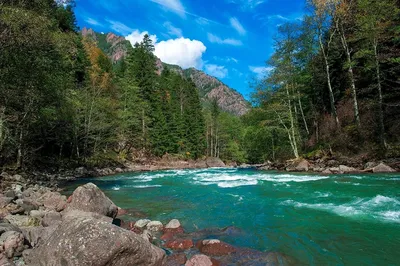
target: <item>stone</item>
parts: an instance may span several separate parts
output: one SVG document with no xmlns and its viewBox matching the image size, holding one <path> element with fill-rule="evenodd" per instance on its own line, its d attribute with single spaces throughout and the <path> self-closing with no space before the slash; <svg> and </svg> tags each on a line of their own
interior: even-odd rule
<svg viewBox="0 0 400 266">
<path fill-rule="evenodd" d="M 221 160 L 222 159 L 212 157 L 208 157 L 206 160 L 206 163 L 207 167 L 213 168 L 217 168 L 226 167 L 225 163 Z"/>
<path fill-rule="evenodd" d="M 364 169 L 371 169 L 377 166 L 379 164 L 375 162 L 368 162 L 364 165 Z"/>
<path fill-rule="evenodd" d="M 171 266 L 184 265 L 186 263 L 187 259 L 185 254 L 183 253 L 176 253 L 167 257 L 167 260 L 164 266 Z"/>
<path fill-rule="evenodd" d="M 1 222 L 0 225 L 0 235 L 1 235 L 6 232 L 11 231 L 21 232 L 21 230 L 16 226 L 12 224 L 5 222 Z"/>
<path fill-rule="evenodd" d="M 196 246 L 199 250 L 202 253 L 211 256 L 220 256 L 227 255 L 236 251 L 236 248 L 226 243 L 216 239 L 208 239 L 206 240 L 201 240 L 197 242 Z"/>
<path fill-rule="evenodd" d="M 373 168 L 373 173 L 390 173 L 397 172 L 394 169 L 388 166 L 383 163 L 380 163 L 380 164 Z"/>
<path fill-rule="evenodd" d="M 5 197 L 9 197 L 15 199 L 16 197 L 16 195 L 14 191 L 13 190 L 9 190 L 5 192 L 4 195 Z"/>
<path fill-rule="evenodd" d="M 62 220 L 84 218 L 89 218 L 99 220 L 112 224 L 113 222 L 113 218 L 102 215 L 97 213 L 89 212 L 85 212 L 77 210 L 69 210 L 61 213 L 62 215 Z"/>
<path fill-rule="evenodd" d="M 14 197 L 10 197 L 0 196 L 0 208 L 4 208 L 13 201 Z"/>
<path fill-rule="evenodd" d="M 46 243 L 45 242 L 50 235 L 57 229 L 57 226 L 46 227 L 46 228 L 42 226 L 38 226 L 36 227 L 21 227 L 22 234 L 23 234 L 25 238 L 29 243 L 31 247 L 36 247 L 42 243 Z"/>
<path fill-rule="evenodd" d="M 186 262 L 185 266 L 217 266 L 219 265 L 218 261 L 205 255 L 199 254 L 197 255 L 195 255 Z"/>
<path fill-rule="evenodd" d="M 165 251 L 153 245 L 138 235 L 103 221 L 84 217 L 85 218 L 67 219 L 62 222 L 46 241 L 46 243 L 32 250 L 27 259 L 27 265 L 71 265 L 102 266 L 111 265 L 116 266 L 137 265 L 160 266 L 165 262 L 166 256 Z"/>
<path fill-rule="evenodd" d="M 147 230 L 151 231 L 152 232 L 158 232 L 162 231 L 164 226 L 163 225 L 160 221 L 153 221 L 149 222 L 146 226 Z"/>
<path fill-rule="evenodd" d="M 310 164 L 307 160 L 303 159 L 295 166 L 295 170 L 301 172 L 307 172 L 309 170 Z"/>
<path fill-rule="evenodd" d="M 118 208 L 118 210 L 117 217 L 122 216 L 128 214 L 128 211 L 124 209 L 120 208 Z"/>
<path fill-rule="evenodd" d="M 26 213 L 30 213 L 30 211 L 34 210 L 38 210 L 41 204 L 37 202 L 34 200 L 27 198 L 23 199 L 19 199 L 15 201 L 17 205 L 24 209 Z"/>
<path fill-rule="evenodd" d="M 175 250 L 187 250 L 193 247 L 194 245 L 192 239 L 177 239 L 173 240 L 170 240 L 166 242 L 164 246 L 167 248 Z"/>
<path fill-rule="evenodd" d="M 67 200 L 66 196 L 64 196 L 57 192 L 53 192 L 49 191 L 50 192 L 46 192 L 39 200 L 43 202 L 43 204 L 46 209 L 59 212 L 65 209 L 66 207 Z"/>
<path fill-rule="evenodd" d="M 40 224 L 40 220 L 34 217 L 31 217 L 27 215 L 9 215 L 5 217 L 5 221 L 6 220 L 10 223 L 18 227 L 24 227 L 39 226 Z"/>
<path fill-rule="evenodd" d="M 0 253 L 3 253 L 10 259 L 17 256 L 21 256 L 24 249 L 25 249 L 24 244 L 24 237 L 22 233 L 14 231 L 7 231 L 0 236 Z"/>
<path fill-rule="evenodd" d="M 86 212 L 92 212 L 107 216 L 113 218 L 115 218 L 118 212 L 118 208 L 94 183 L 89 183 L 79 187 L 73 192 L 72 197 L 71 203 L 68 204 L 68 209 L 75 209 L 80 210 Z"/>
<path fill-rule="evenodd" d="M 322 174 L 333 174 L 330 169 L 326 169 L 322 171 Z"/>
<path fill-rule="evenodd" d="M 11 187 L 14 192 L 16 196 L 18 196 L 22 194 L 22 189 L 23 189 L 22 185 L 16 184 L 12 184 L 12 186 Z"/>
<path fill-rule="evenodd" d="M 339 168 L 340 172 L 343 173 L 347 174 L 348 173 L 355 173 L 359 171 L 356 168 L 350 167 L 344 165 L 340 165 Z"/>
<path fill-rule="evenodd" d="M 3 266 L 15 266 L 15 264 L 11 261 L 9 261 L 5 253 L 0 252 L 0 265 Z"/>
<path fill-rule="evenodd" d="M 151 222 L 151 220 L 145 219 L 140 219 L 142 220 L 138 220 L 135 224 L 134 227 L 141 229 L 144 229 L 147 225 L 147 224 Z"/>
<path fill-rule="evenodd" d="M 44 215 L 44 216 L 41 223 L 42 223 L 42 226 L 47 227 L 52 225 L 56 225 L 60 223 L 61 223 L 62 219 L 62 215 L 58 212 L 49 212 Z"/>
<path fill-rule="evenodd" d="M 141 235 L 143 239 L 144 239 L 150 242 L 153 240 L 153 236 L 151 232 L 147 230 L 144 230 Z"/>
<path fill-rule="evenodd" d="M 31 211 L 30 211 L 29 215 L 32 217 L 40 219 L 42 219 L 46 213 L 45 211 L 39 210 L 33 210 Z"/>
<path fill-rule="evenodd" d="M 181 222 L 180 224 L 179 220 L 175 219 L 173 219 L 164 227 L 167 229 L 176 229 L 180 227 L 181 227 Z"/>
</svg>

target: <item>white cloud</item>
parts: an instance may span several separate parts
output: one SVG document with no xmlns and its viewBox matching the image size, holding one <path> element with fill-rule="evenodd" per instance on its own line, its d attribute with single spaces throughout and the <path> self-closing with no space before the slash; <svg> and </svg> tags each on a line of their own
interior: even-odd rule
<svg viewBox="0 0 400 266">
<path fill-rule="evenodd" d="M 155 55 L 160 58 L 163 62 L 171 64 L 179 65 L 183 68 L 188 68 L 192 67 L 201 68 L 203 63 L 202 58 L 203 53 L 205 52 L 207 48 L 202 42 L 181 37 L 177 39 L 172 39 L 165 41 L 158 42 L 155 46 Z"/>
<path fill-rule="evenodd" d="M 100 26 L 102 24 L 100 23 L 96 20 L 89 17 L 84 20 L 89 24 L 96 26 Z"/>
<path fill-rule="evenodd" d="M 209 75 L 214 76 L 218 78 L 225 78 L 228 74 L 228 70 L 223 66 L 221 66 L 213 64 L 206 64 L 205 66 L 205 70 Z"/>
<path fill-rule="evenodd" d="M 274 69 L 273 67 L 255 66 L 249 66 L 250 71 L 256 74 L 257 76 L 257 78 L 261 79 L 265 77 L 268 73 Z"/>
<path fill-rule="evenodd" d="M 132 46 L 136 45 L 134 44 L 136 43 L 140 43 L 143 39 L 146 34 L 148 34 L 153 42 L 154 45 L 157 41 L 157 36 L 155 35 L 150 35 L 147 31 L 141 32 L 139 30 L 135 30 L 130 34 L 125 37 L 127 40 L 131 42 Z"/>
<path fill-rule="evenodd" d="M 228 38 L 229 39 L 223 39 L 218 36 L 214 35 L 215 34 L 208 33 L 208 39 L 211 43 L 224 44 L 236 46 L 242 46 L 243 44 L 240 40 Z"/>
<path fill-rule="evenodd" d="M 228 63 L 237 63 L 240 61 L 236 59 L 237 58 L 227 56 L 225 57 L 220 57 L 214 56 L 213 59 L 217 61 L 220 61 Z"/>
<path fill-rule="evenodd" d="M 236 17 L 232 17 L 231 19 L 230 17 L 230 23 L 233 28 L 241 35 L 246 35 L 247 32 L 246 31 L 242 25 Z"/>
<path fill-rule="evenodd" d="M 182 17 L 184 17 L 186 16 L 186 12 L 184 7 L 180 0 L 149 0 L 160 5 L 177 14 Z"/>
<path fill-rule="evenodd" d="M 269 0 L 227 0 L 227 2 L 232 3 L 234 3 L 240 5 L 243 11 L 244 10 L 254 9 L 256 8 L 260 5 L 268 1 Z"/>
<path fill-rule="evenodd" d="M 121 34 L 124 35 L 128 34 L 134 31 L 133 29 L 126 25 L 118 21 L 110 20 L 106 20 L 110 25 L 109 27 L 116 32 Z"/>
<path fill-rule="evenodd" d="M 181 37 L 182 37 L 182 30 L 179 28 L 174 27 L 171 22 L 167 21 L 169 22 L 165 22 L 163 25 L 166 29 L 168 34 L 172 36 Z"/>
</svg>

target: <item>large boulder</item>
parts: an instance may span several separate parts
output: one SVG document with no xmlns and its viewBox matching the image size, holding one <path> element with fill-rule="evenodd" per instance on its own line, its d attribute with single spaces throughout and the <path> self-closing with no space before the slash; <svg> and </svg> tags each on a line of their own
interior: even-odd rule
<svg viewBox="0 0 400 266">
<path fill-rule="evenodd" d="M 40 221 L 38 218 L 27 216 L 29 215 L 9 215 L 5 217 L 5 220 L 14 225 L 18 227 L 26 227 L 39 226 L 41 222 Z"/>
<path fill-rule="evenodd" d="M 194 245 L 192 239 L 177 239 L 173 240 L 170 240 L 165 243 L 165 247 L 170 249 L 177 250 L 186 250 L 192 248 Z"/>
<path fill-rule="evenodd" d="M 39 199 L 43 204 L 43 205 L 45 208 L 50 210 L 59 212 L 65 209 L 66 208 L 67 200 L 66 196 L 59 194 L 61 193 L 55 192 L 47 192 Z"/>
<path fill-rule="evenodd" d="M 340 172 L 346 174 L 359 172 L 358 171 L 356 168 L 350 167 L 344 165 L 340 165 L 339 168 Z"/>
<path fill-rule="evenodd" d="M 226 166 L 222 160 L 218 158 L 210 157 L 206 159 L 206 163 L 207 167 L 213 168 L 216 167 L 224 167 Z"/>
<path fill-rule="evenodd" d="M 84 185 L 77 188 L 73 193 L 71 198 L 71 202 L 69 203 L 67 208 L 68 210 L 73 209 L 80 210 L 86 212 L 92 212 L 107 216 L 113 218 L 115 218 L 118 212 L 118 208 L 94 183 L 89 183 Z"/>
<path fill-rule="evenodd" d="M 373 173 L 388 173 L 397 172 L 394 169 L 388 166 L 383 163 L 380 163 L 380 164 L 373 168 Z"/>
<path fill-rule="evenodd" d="M 47 238 L 46 243 L 33 250 L 29 255 L 27 265 L 73 265 L 102 266 L 111 265 L 115 266 L 136 265 L 161 266 L 164 262 L 166 256 L 164 251 L 145 240 L 140 236 L 132 232 L 123 229 L 104 221 L 90 218 L 78 218 L 74 219 L 65 219 L 59 226 L 56 231 Z"/>
<path fill-rule="evenodd" d="M 146 226 L 147 230 L 151 231 L 152 232 L 158 232 L 162 231 L 164 226 L 163 225 L 160 221 L 153 221 L 149 222 Z"/>
</svg>

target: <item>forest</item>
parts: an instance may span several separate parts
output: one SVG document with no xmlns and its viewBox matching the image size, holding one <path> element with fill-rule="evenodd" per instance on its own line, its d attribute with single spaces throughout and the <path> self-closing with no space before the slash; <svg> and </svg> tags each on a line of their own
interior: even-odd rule
<svg viewBox="0 0 400 266">
<path fill-rule="evenodd" d="M 309 0 L 307 13 L 302 20 L 281 25 L 275 40 L 275 53 L 266 63 L 271 70 L 263 79 L 250 82 L 254 90 L 252 97 L 253 108 L 241 117 L 221 111 L 216 101 L 204 104 L 193 81 L 168 68 L 159 73 L 153 53 L 154 45 L 148 36 L 128 50 L 126 58 L 114 64 L 92 39 L 82 37 L 76 24 L 73 1 L 33 0 L 4 0 L 0 5 L 0 165 L 16 168 L 52 165 L 79 165 L 100 166 L 149 157 L 161 157 L 166 154 L 172 154 L 184 159 L 198 159 L 206 156 L 219 157 L 226 162 L 258 163 L 333 153 L 383 158 L 400 156 L 400 45 L 399 2 L 392 0 Z"/>
</svg>

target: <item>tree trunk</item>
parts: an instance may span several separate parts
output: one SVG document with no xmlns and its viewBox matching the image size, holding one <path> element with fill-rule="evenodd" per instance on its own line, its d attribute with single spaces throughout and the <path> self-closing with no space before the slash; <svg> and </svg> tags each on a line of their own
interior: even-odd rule
<svg viewBox="0 0 400 266">
<path fill-rule="evenodd" d="M 298 94 L 298 98 L 299 106 L 303 121 L 307 134 L 308 135 L 310 135 L 309 129 L 307 123 L 304 113 L 300 96 L 300 92 L 298 91 L 297 90 Z"/>
<path fill-rule="evenodd" d="M 22 158 L 23 150 L 22 152 L 23 142 L 22 144 L 23 138 L 23 130 L 21 126 L 19 137 L 18 147 L 17 152 L 17 160 L 16 164 L 17 168 L 20 168 L 22 165 Z"/>
<path fill-rule="evenodd" d="M 336 22 L 336 26 L 340 32 L 340 36 L 343 48 L 346 54 L 347 62 L 349 66 L 348 67 L 348 71 L 351 85 L 351 89 L 353 98 L 353 103 L 354 115 L 357 127 L 361 127 L 361 126 L 358 103 L 357 98 L 357 94 L 356 90 L 355 79 L 353 71 L 351 54 L 347 41 L 346 37 L 343 30 L 343 26 L 341 24 L 341 28 L 339 25 L 339 21 Z"/>
<path fill-rule="evenodd" d="M 288 98 L 289 110 L 289 115 L 291 126 L 291 132 L 292 136 L 291 138 L 293 143 L 293 147 L 294 153 L 296 158 L 299 158 L 298 150 L 297 145 L 295 130 L 295 125 L 294 120 L 291 103 L 290 95 L 288 85 L 286 85 L 286 89 Z"/>
<path fill-rule="evenodd" d="M 331 110 L 332 113 L 335 119 L 336 124 L 339 129 L 340 122 L 339 124 L 339 121 L 335 105 L 335 100 L 333 92 L 332 83 L 331 85 L 330 67 L 327 54 L 326 54 L 323 43 L 321 34 L 319 37 L 319 42 L 322 53 L 324 59 L 325 67 L 327 78 L 327 83 L 329 91 Z"/>
<path fill-rule="evenodd" d="M 383 110 L 383 103 L 382 86 L 380 68 L 378 53 L 378 43 L 377 39 L 374 39 L 374 45 L 373 43 L 374 48 L 374 52 L 376 69 L 378 93 L 378 102 L 379 130 L 380 143 L 382 148 L 386 150 L 387 146 L 385 135 L 384 119 Z"/>
</svg>

